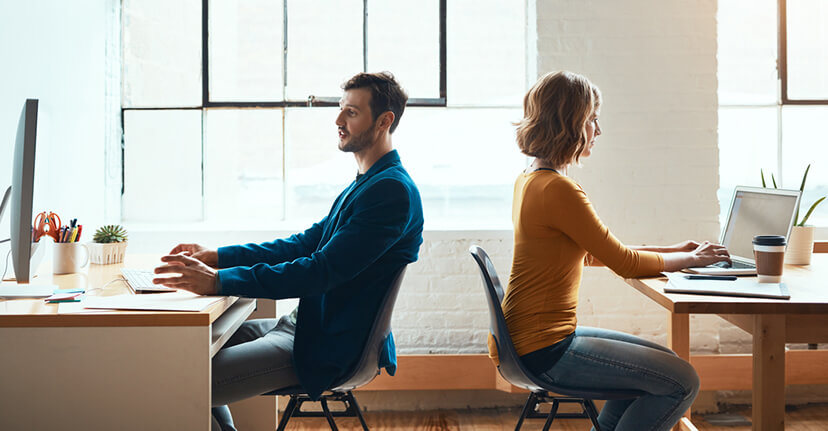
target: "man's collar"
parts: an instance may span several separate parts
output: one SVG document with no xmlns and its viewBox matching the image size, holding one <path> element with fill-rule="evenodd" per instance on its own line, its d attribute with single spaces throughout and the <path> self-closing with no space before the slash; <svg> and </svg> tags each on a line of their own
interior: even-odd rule
<svg viewBox="0 0 828 431">
<path fill-rule="evenodd" d="M 363 174 L 357 173 L 356 181 L 357 181 L 364 177 L 369 177 L 384 169 L 391 164 L 397 163 L 401 160 L 396 150 L 392 149 L 375 162 L 368 171 Z"/>
</svg>

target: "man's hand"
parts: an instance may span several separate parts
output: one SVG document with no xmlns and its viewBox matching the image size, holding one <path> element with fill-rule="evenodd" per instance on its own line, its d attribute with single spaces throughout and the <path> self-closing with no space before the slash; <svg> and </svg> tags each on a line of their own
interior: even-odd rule
<svg viewBox="0 0 828 431">
<path fill-rule="evenodd" d="M 174 288 L 186 290 L 201 295 L 214 295 L 217 293 L 216 286 L 216 270 L 208 266 L 203 262 L 182 252 L 181 254 L 167 255 L 160 259 L 167 264 L 155 268 L 154 274 L 180 274 L 176 277 L 154 278 L 152 283 Z"/>
<path fill-rule="evenodd" d="M 212 250 L 198 244 L 179 244 L 171 250 L 169 254 L 172 255 L 182 254 L 190 256 L 213 268 L 217 268 L 218 264 L 218 256 L 216 250 Z"/>
</svg>

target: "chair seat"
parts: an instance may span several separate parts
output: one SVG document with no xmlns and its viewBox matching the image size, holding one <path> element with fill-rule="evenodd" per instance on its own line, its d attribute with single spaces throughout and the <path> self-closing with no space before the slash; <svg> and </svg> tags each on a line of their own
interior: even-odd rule
<svg viewBox="0 0 828 431">
<path fill-rule="evenodd" d="M 267 396 L 285 396 L 302 394 L 306 393 L 303 388 L 299 385 L 291 386 L 279 389 L 263 394 Z"/>
</svg>

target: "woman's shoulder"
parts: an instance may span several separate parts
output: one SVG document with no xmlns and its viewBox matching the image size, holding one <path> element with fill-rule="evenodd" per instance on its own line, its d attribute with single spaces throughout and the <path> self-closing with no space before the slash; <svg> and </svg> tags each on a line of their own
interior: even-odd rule
<svg viewBox="0 0 828 431">
<path fill-rule="evenodd" d="M 584 194 L 583 190 L 578 183 L 569 177 L 552 172 L 539 175 L 530 175 L 527 179 L 527 187 L 534 188 L 545 193 L 578 194 Z"/>
</svg>

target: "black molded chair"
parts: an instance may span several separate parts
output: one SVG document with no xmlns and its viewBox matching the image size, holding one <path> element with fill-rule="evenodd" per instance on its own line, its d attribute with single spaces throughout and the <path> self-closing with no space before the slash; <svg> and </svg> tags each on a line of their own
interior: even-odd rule
<svg viewBox="0 0 828 431">
<path fill-rule="evenodd" d="M 490 331 L 496 342 L 499 361 L 498 371 L 503 378 L 514 386 L 529 390 L 530 394 L 514 430 L 518 431 L 526 418 L 547 418 L 543 430 L 547 431 L 555 418 L 589 418 L 596 431 L 601 431 L 597 420 L 598 412 L 593 400 L 628 399 L 644 395 L 641 391 L 596 390 L 556 386 L 539 379 L 525 367 L 515 349 L 509 333 L 501 306 L 504 293 L 492 261 L 484 250 L 476 245 L 472 245 L 469 251 L 479 267 L 487 297 L 490 319 Z M 583 413 L 557 413 L 558 408 L 561 403 L 580 404 Z M 543 403 L 552 403 L 551 409 L 548 414 L 539 413 L 539 406 Z"/>
<path fill-rule="evenodd" d="M 358 417 L 364 431 L 369 430 L 354 396 L 351 390 L 370 383 L 380 372 L 378 365 L 378 359 L 385 340 L 391 331 L 390 326 L 393 309 L 405 273 L 406 265 L 398 270 L 389 288 L 381 302 L 379 309 L 372 326 L 362 354 L 354 368 L 323 394 L 319 401 L 323 411 L 302 411 L 301 407 L 304 402 L 312 401 L 300 386 L 292 386 L 267 393 L 263 395 L 291 396 L 276 430 L 281 431 L 285 429 L 288 422 L 292 417 L 325 417 L 329 425 L 333 431 L 338 430 L 333 417 Z M 329 401 L 343 402 L 345 409 L 341 411 L 331 411 L 328 406 Z"/>
</svg>

